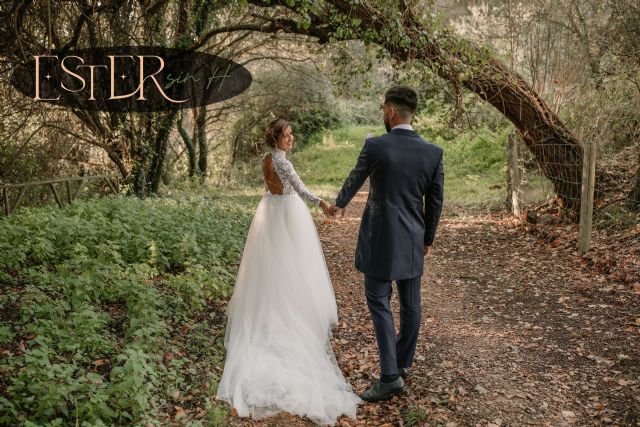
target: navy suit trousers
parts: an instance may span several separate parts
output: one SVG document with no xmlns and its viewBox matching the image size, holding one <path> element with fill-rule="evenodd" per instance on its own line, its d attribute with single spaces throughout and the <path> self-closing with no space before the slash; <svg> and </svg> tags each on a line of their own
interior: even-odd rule
<svg viewBox="0 0 640 427">
<path fill-rule="evenodd" d="M 400 305 L 400 322 L 399 333 L 396 337 L 390 301 L 392 293 L 392 282 L 367 275 L 365 275 L 365 294 L 374 325 L 379 353 L 381 373 L 383 375 L 394 375 L 398 373 L 398 368 L 408 368 L 412 365 L 416 347 L 421 320 L 421 296 L 420 292 L 421 276 L 396 281 Z"/>
</svg>

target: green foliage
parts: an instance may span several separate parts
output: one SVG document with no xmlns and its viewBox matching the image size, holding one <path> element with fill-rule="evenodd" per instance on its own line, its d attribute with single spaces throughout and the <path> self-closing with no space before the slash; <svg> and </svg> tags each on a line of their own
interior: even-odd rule
<svg viewBox="0 0 640 427">
<path fill-rule="evenodd" d="M 211 366 L 222 361 L 222 325 L 220 316 L 207 316 L 216 300 L 229 295 L 250 219 L 248 207 L 238 203 L 232 204 L 208 198 L 180 194 L 170 198 L 150 198 L 143 200 L 121 196 L 77 202 L 63 209 L 54 207 L 22 209 L 0 222 L 0 320 L 0 345 L 5 352 L 0 360 L 3 386 L 0 397 L 0 425 L 64 425 L 80 421 L 85 425 L 158 424 L 158 409 L 165 402 L 171 402 L 177 389 L 186 394 L 191 390 L 202 407 L 211 395 L 204 383 L 217 381 Z M 218 421 L 224 418 L 217 406 L 208 405 Z M 192 332 L 184 338 L 181 327 L 186 324 Z M 162 352 L 179 355 L 167 358 Z"/>
<path fill-rule="evenodd" d="M 594 212 L 594 222 L 596 227 L 602 229 L 625 229 L 633 227 L 640 222 L 640 213 L 630 211 L 626 205 L 622 202 L 610 204 Z"/>
<path fill-rule="evenodd" d="M 257 74 L 247 96 L 247 102 L 242 113 L 234 125 L 231 137 L 235 161 L 248 160 L 256 156 L 264 145 L 264 133 L 267 123 L 277 117 L 290 121 L 296 144 L 304 145 L 312 134 L 341 124 L 339 113 L 335 108 L 331 85 L 319 71 L 310 66 L 302 66 L 298 69 L 283 74 L 280 69 L 267 70 Z"/>
<path fill-rule="evenodd" d="M 414 405 L 410 405 L 407 409 L 403 410 L 405 425 L 409 427 L 413 426 L 417 426 L 424 425 L 428 418 L 428 414 L 424 409 Z"/>
<path fill-rule="evenodd" d="M 335 108 L 330 108 L 324 101 L 318 105 L 310 105 L 306 108 L 293 110 L 290 115 L 290 119 L 292 127 L 295 131 L 296 136 L 303 144 L 308 142 L 312 135 L 323 130 L 336 128 L 341 122 L 338 112 Z"/>
</svg>

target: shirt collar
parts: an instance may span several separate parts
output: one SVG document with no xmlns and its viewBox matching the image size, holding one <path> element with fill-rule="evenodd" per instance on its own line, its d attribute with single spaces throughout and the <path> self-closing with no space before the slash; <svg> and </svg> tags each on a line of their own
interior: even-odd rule
<svg viewBox="0 0 640 427">
<path fill-rule="evenodd" d="M 397 128 L 400 129 L 414 130 L 412 126 L 410 124 L 406 124 L 402 123 L 403 124 L 399 124 L 393 127 L 392 130 Z"/>
</svg>

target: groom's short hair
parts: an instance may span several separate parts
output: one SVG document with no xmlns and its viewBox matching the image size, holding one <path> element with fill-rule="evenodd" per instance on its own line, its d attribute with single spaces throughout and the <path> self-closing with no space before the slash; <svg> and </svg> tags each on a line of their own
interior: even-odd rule
<svg viewBox="0 0 640 427">
<path fill-rule="evenodd" d="M 418 96 L 415 90 L 407 86 L 398 85 L 387 90 L 385 94 L 385 103 L 392 104 L 396 109 L 408 111 L 412 115 L 417 111 Z"/>
</svg>

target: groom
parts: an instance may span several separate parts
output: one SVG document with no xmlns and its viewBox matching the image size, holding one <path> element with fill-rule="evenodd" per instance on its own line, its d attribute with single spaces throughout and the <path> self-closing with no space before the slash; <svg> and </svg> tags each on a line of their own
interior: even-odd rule
<svg viewBox="0 0 640 427">
<path fill-rule="evenodd" d="M 355 166 L 343 185 L 331 210 L 344 216 L 344 210 L 366 179 L 370 178 L 369 196 L 362 216 L 355 256 L 355 267 L 364 274 L 365 293 L 375 330 L 380 362 L 381 376 L 372 387 L 359 396 L 365 401 L 385 400 L 404 391 L 404 380 L 413 361 L 421 319 L 421 299 L 420 288 L 424 259 L 433 243 L 443 204 L 443 149 L 423 139 L 410 125 L 418 103 L 416 91 L 408 87 L 395 85 L 385 93 L 383 120 L 388 133 L 366 139 Z M 396 281 L 400 304 L 400 318 L 399 335 L 395 335 L 391 306 L 392 281 Z"/>
</svg>

